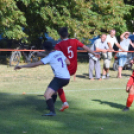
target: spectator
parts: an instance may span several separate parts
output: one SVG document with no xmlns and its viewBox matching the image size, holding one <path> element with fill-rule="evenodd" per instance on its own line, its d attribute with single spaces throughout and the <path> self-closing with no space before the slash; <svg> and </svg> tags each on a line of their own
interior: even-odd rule
<svg viewBox="0 0 134 134">
<path fill-rule="evenodd" d="M 128 38 L 130 33 L 128 32 L 124 32 L 120 37 L 121 41 L 120 44 L 122 48 L 126 51 L 128 51 L 129 47 L 130 43 L 134 49 L 134 45 L 130 39 Z M 126 63 L 127 57 L 127 52 L 120 52 L 118 53 L 119 57 L 119 63 L 118 74 L 118 78 L 119 78 L 123 77 L 121 75 L 122 69 L 125 63 Z M 121 51 L 121 49 L 118 50 Z"/>
<path fill-rule="evenodd" d="M 108 52 L 106 53 L 102 53 L 104 60 L 103 71 L 102 75 L 103 73 L 102 79 L 109 78 L 109 72 L 110 64 L 112 57 L 112 52 Z M 110 50 L 113 51 L 113 48 L 114 44 L 123 51 L 123 50 L 117 40 L 115 36 L 116 32 L 114 29 L 109 32 L 111 33 L 107 35 L 107 39 L 105 40 L 107 40 L 107 44 L 108 44 Z"/>
<path fill-rule="evenodd" d="M 95 66 L 95 71 L 96 79 L 101 80 L 101 73 L 100 60 L 92 55 L 93 54 L 89 53 L 89 76 L 90 80 L 94 80 L 93 77 L 93 72 Z M 109 49 L 106 41 L 107 35 L 106 34 L 102 34 L 101 38 L 97 39 L 93 45 L 91 46 L 91 50 L 94 51 L 98 51 L 96 53 L 100 54 L 101 52 L 106 53 L 107 51 L 107 49 Z"/>
</svg>

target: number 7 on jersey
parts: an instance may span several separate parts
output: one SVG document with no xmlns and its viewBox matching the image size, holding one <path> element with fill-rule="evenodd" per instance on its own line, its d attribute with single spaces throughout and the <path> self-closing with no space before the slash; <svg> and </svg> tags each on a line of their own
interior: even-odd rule
<svg viewBox="0 0 134 134">
<path fill-rule="evenodd" d="M 62 65 L 62 69 L 64 66 L 62 58 L 58 58 L 59 59 L 57 59 L 59 63 L 60 61 Z"/>
</svg>

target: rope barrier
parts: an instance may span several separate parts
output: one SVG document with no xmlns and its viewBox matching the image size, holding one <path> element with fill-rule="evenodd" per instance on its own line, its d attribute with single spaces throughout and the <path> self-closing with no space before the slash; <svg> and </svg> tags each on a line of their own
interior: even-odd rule
<svg viewBox="0 0 134 134">
<path fill-rule="evenodd" d="M 24 51 L 22 52 L 26 51 L 30 52 L 31 51 L 35 51 L 42 52 L 46 50 L 33 50 L 21 49 L 23 50 L 17 49 L 0 49 L 0 51 L 4 51 L 2 52 L 7 51 Z M 115 53 L 120 52 L 129 52 L 133 53 L 134 51 L 107 51 L 110 52 L 117 52 Z M 83 53 L 88 51 L 82 50 L 77 50 L 77 52 L 82 52 Z M 74 82 L 76 78 L 76 74 L 74 74 Z M 95 50 L 94 52 L 96 52 Z"/>
<path fill-rule="evenodd" d="M 0 49 L 0 51 L 38 51 L 42 52 L 46 50 L 33 50 L 21 49 L 22 50 L 18 49 Z M 110 52 L 132 52 L 133 54 L 134 51 L 107 51 Z M 77 52 L 86 52 L 88 51 L 82 50 L 77 50 Z M 96 52 L 95 50 L 94 52 Z"/>
<path fill-rule="evenodd" d="M 44 50 L 33 50 L 21 49 L 23 50 L 15 49 L 0 49 L 0 51 L 46 51 Z"/>
</svg>

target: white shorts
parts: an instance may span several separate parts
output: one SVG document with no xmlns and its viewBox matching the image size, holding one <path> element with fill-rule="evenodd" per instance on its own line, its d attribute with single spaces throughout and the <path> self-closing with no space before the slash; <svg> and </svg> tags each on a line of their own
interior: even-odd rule
<svg viewBox="0 0 134 134">
<path fill-rule="evenodd" d="M 103 66 L 107 69 L 111 68 L 110 67 L 110 64 L 111 60 L 107 59 L 104 59 L 104 63 Z"/>
</svg>

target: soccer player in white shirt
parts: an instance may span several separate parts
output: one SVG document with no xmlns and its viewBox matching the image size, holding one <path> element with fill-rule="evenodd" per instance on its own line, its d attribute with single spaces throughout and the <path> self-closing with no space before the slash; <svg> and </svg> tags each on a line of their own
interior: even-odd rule
<svg viewBox="0 0 134 134">
<path fill-rule="evenodd" d="M 46 100 L 47 105 L 50 111 L 50 113 L 42 115 L 45 116 L 54 116 L 56 115 L 53 101 L 51 97 L 51 96 L 57 92 L 57 90 L 68 84 L 70 80 L 70 76 L 69 72 L 67 68 L 67 64 L 68 66 L 70 63 L 70 62 L 64 55 L 61 51 L 53 51 L 53 47 L 51 43 L 50 42 L 46 42 L 43 44 L 44 48 L 48 54 L 46 57 L 35 63 L 31 63 L 26 65 L 18 66 L 17 65 L 14 69 L 16 70 L 24 68 L 31 68 L 36 67 L 40 65 L 43 65 L 50 64 L 51 67 L 55 76 L 48 86 L 48 87 L 45 92 L 44 95 L 44 96 Z"/>
</svg>

